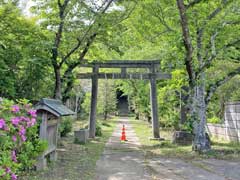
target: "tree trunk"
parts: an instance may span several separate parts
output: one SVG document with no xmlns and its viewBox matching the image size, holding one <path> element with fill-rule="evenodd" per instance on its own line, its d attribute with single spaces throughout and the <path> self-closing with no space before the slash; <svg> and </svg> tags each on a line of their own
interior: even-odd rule
<svg viewBox="0 0 240 180">
<path fill-rule="evenodd" d="M 199 85 L 196 85 L 194 88 L 192 95 L 192 101 L 191 116 L 193 119 L 193 132 L 194 134 L 193 147 L 192 147 L 194 151 L 201 152 L 205 152 L 211 149 L 210 141 L 208 135 L 207 135 L 205 130 L 206 120 L 206 110 L 205 95 L 204 97 L 205 91 L 205 85 L 204 81 L 205 77 L 204 73 L 202 73 L 200 79 Z"/>
<path fill-rule="evenodd" d="M 61 100 L 62 99 L 61 86 L 61 77 L 60 68 L 56 67 L 54 67 L 55 79 L 55 83 L 54 94 L 54 98 L 57 99 Z"/>
<path fill-rule="evenodd" d="M 105 110 L 104 113 L 104 120 L 107 120 L 108 114 L 107 110 Z"/>
<path fill-rule="evenodd" d="M 70 93 L 73 88 L 74 84 L 74 81 L 72 77 L 70 78 L 69 76 L 67 80 L 66 78 L 64 84 L 66 84 L 66 87 L 62 88 L 64 89 L 62 95 L 62 100 L 64 104 L 70 97 Z"/>
</svg>

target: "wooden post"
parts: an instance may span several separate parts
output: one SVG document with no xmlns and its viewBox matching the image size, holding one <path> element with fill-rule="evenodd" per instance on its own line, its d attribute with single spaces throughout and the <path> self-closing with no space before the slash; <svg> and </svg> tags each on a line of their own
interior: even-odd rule
<svg viewBox="0 0 240 180">
<path fill-rule="evenodd" d="M 46 112 L 42 112 L 41 114 L 42 120 L 40 127 L 40 139 L 43 140 L 47 140 L 47 114 Z M 37 170 L 42 170 L 46 168 L 47 166 L 47 160 L 45 156 L 45 151 L 43 154 L 38 157 L 38 161 L 36 165 Z"/>
<path fill-rule="evenodd" d="M 158 115 L 158 111 L 157 96 L 157 92 L 156 77 L 154 76 L 155 70 L 154 64 L 153 66 L 150 70 L 152 74 L 153 73 L 151 78 L 150 79 L 150 94 L 151 110 L 152 124 L 153 138 L 156 139 L 160 139 L 159 126 Z"/>
<path fill-rule="evenodd" d="M 57 136 L 59 135 L 58 132 L 59 127 L 61 119 L 61 116 L 58 120 L 57 118 L 57 122 L 55 126 L 54 135 L 55 136 L 54 139 L 53 145 L 55 146 L 55 150 L 54 151 L 50 153 L 50 161 L 56 161 L 57 159 L 57 150 L 56 152 L 57 146 L 57 142 L 59 137 Z"/>
<path fill-rule="evenodd" d="M 95 138 L 96 125 L 96 121 L 97 105 L 97 96 L 98 92 L 97 94 L 98 88 L 98 68 L 99 70 L 98 66 L 94 66 L 93 68 L 92 85 L 91 103 L 90 115 L 89 119 L 90 117 L 89 126 L 89 138 Z"/>
</svg>

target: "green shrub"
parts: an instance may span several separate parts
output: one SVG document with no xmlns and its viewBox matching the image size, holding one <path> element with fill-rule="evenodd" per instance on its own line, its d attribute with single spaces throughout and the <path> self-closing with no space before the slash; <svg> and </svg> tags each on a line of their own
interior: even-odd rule
<svg viewBox="0 0 240 180">
<path fill-rule="evenodd" d="M 111 125 L 105 122 L 103 122 L 102 125 L 107 127 L 111 127 Z"/>
<path fill-rule="evenodd" d="M 96 129 L 95 136 L 102 136 L 102 129 L 100 123 L 97 122 L 96 125 Z M 83 128 L 87 129 L 90 127 L 87 125 Z"/>
<path fill-rule="evenodd" d="M 193 119 L 187 119 L 185 123 L 184 121 L 184 124 L 180 125 L 180 130 L 186 131 L 190 133 L 193 133 Z"/>
<path fill-rule="evenodd" d="M 70 117 L 63 117 L 60 123 L 60 127 L 59 129 L 61 137 L 65 137 L 68 133 L 72 131 L 73 119 Z"/>
<path fill-rule="evenodd" d="M 99 123 L 96 123 L 96 130 L 95 135 L 98 136 L 102 136 L 102 129 Z"/>
<path fill-rule="evenodd" d="M 90 111 L 91 106 L 90 108 L 91 100 L 91 94 L 90 93 L 86 93 L 84 99 L 84 100 L 82 104 L 82 109 L 84 112 L 84 113 L 88 115 Z"/>
<path fill-rule="evenodd" d="M 210 123 L 217 124 L 221 122 L 219 118 L 217 117 L 214 117 L 207 119 L 207 122 Z"/>
</svg>

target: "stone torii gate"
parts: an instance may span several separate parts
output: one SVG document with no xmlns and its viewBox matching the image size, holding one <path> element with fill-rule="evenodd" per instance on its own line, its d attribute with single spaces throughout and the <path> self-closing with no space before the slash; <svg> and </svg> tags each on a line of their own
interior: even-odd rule
<svg viewBox="0 0 240 180">
<path fill-rule="evenodd" d="M 92 73 L 82 73 L 78 74 L 78 79 L 92 79 L 92 84 L 91 105 L 89 123 L 89 137 L 94 139 L 96 128 L 96 111 L 97 105 L 98 83 L 98 79 L 138 79 L 142 80 L 145 79 L 150 80 L 150 89 L 151 111 L 152 123 L 153 139 L 160 139 L 159 126 L 158 115 L 157 92 L 156 80 L 161 79 L 170 79 L 172 75 L 168 74 L 159 72 L 160 66 L 160 61 L 158 60 L 110 60 L 112 61 L 99 62 L 93 61 L 95 62 L 85 62 L 81 63 L 80 67 L 92 67 Z M 103 73 L 99 72 L 99 68 L 121 68 L 121 73 Z M 128 73 L 126 68 L 144 68 L 150 71 L 147 73 Z"/>
</svg>

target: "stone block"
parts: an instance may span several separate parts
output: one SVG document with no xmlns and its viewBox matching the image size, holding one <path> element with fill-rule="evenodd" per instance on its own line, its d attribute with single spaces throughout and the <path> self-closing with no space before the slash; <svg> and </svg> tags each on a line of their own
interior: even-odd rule
<svg viewBox="0 0 240 180">
<path fill-rule="evenodd" d="M 236 128 L 236 124 L 235 123 L 236 121 L 229 120 L 225 122 L 226 127 L 229 128 Z"/>
<path fill-rule="evenodd" d="M 225 112 L 224 117 L 225 115 L 224 119 L 225 117 L 225 121 L 228 121 L 233 119 L 232 114 L 233 113 Z"/>
<path fill-rule="evenodd" d="M 175 131 L 173 135 L 173 143 L 181 145 L 190 145 L 192 144 L 193 136 L 191 133 L 184 131 Z"/>
<path fill-rule="evenodd" d="M 235 107 L 235 109 L 236 113 L 240 113 L 240 104 L 237 104 Z"/>
<path fill-rule="evenodd" d="M 225 112 L 230 113 L 235 113 L 236 111 L 236 106 L 233 104 L 228 104 L 227 106 L 226 104 L 225 111 Z"/>
<path fill-rule="evenodd" d="M 237 120 L 236 123 L 237 128 L 240 130 L 240 120 Z"/>
<path fill-rule="evenodd" d="M 89 138 L 89 130 L 87 129 L 81 129 L 77 131 L 74 131 L 75 142 L 76 141 L 78 143 L 86 143 L 88 138 Z"/>
</svg>

